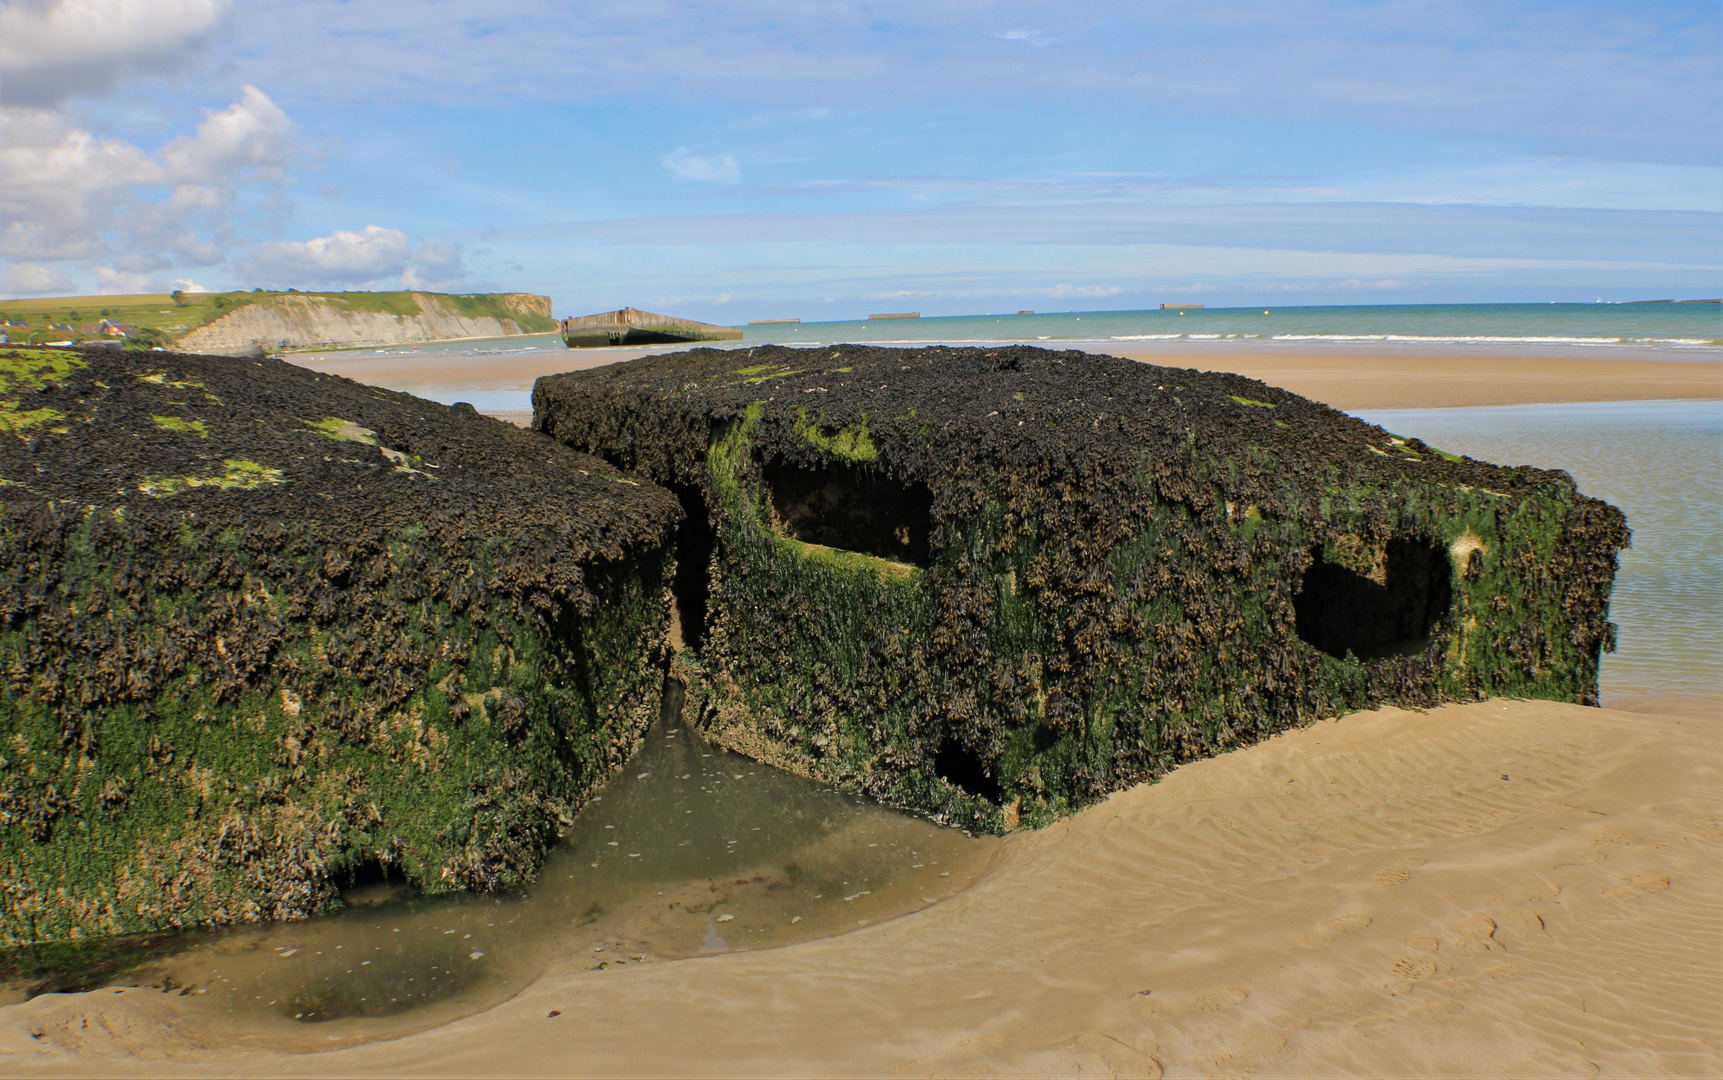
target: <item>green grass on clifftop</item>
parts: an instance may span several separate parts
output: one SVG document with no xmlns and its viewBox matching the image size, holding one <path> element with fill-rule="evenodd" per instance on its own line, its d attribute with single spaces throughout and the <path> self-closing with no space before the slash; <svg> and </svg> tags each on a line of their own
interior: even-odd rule
<svg viewBox="0 0 1723 1080">
<path fill-rule="evenodd" d="M 23 321 L 28 326 L 0 328 L 17 343 L 90 340 L 103 336 L 86 329 L 105 318 L 140 328 L 158 330 L 171 341 L 244 306 L 293 295 L 323 298 L 339 310 L 411 316 L 422 314 L 414 295 L 428 296 L 438 302 L 446 314 L 475 318 L 512 319 L 524 333 L 553 332 L 558 324 L 551 317 L 532 311 L 521 311 L 505 299 L 505 294 L 445 294 L 403 291 L 385 292 L 286 292 L 260 290 L 248 292 L 198 293 L 58 297 L 0 301 L 0 321 Z M 72 327 L 55 331 L 54 326 Z"/>
</svg>

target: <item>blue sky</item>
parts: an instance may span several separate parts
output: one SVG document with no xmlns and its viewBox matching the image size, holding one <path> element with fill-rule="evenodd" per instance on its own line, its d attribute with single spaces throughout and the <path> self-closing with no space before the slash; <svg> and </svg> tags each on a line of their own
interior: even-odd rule
<svg viewBox="0 0 1723 1080">
<path fill-rule="evenodd" d="M 504 289 L 549 293 L 563 315 L 633 304 L 728 322 L 761 317 L 845 318 L 888 307 L 935 313 L 1148 307 L 1164 300 L 1249 304 L 1493 301 L 1714 296 L 1723 291 L 1722 18 L 1715 3 L 1330 2 L 1218 3 L 543 3 L 536 0 L 370 0 L 0 0 L 0 252 L 5 296 L 196 287 Z"/>
</svg>

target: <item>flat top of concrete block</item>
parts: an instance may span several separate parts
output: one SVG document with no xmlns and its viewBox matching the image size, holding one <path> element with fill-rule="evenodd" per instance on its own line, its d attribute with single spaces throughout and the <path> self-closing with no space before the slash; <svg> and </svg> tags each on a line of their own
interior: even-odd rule
<svg viewBox="0 0 1723 1080">
<path fill-rule="evenodd" d="M 1568 474 L 1525 468 L 1506 468 L 1450 454 L 1389 432 L 1309 399 L 1236 374 L 1160 367 L 1106 355 L 1030 347 L 901 349 L 847 345 L 818 348 L 693 349 L 539 380 L 539 426 L 560 422 L 553 413 L 594 394 L 642 409 L 700 415 L 714 422 L 741 416 L 758 401 L 763 428 L 782 426 L 803 433 L 802 444 L 920 474 L 931 485 L 968 466 L 1061 462 L 1065 470 L 1122 476 L 1155 473 L 1194 458 L 1233 463 L 1231 475 L 1209 477 L 1228 492 L 1255 498 L 1291 483 L 1327 485 L 1336 479 L 1379 484 L 1405 478 L 1509 491 L 1547 485 L 1573 490 Z"/>
<path fill-rule="evenodd" d="M 274 360 L 216 357 L 181 353 L 0 347 L 0 503 L 67 502 L 134 515 L 195 514 L 295 525 L 315 521 L 336 539 L 346 530 L 390 530 L 434 520 L 443 535 L 475 539 L 508 534 L 553 544 L 564 556 L 616 558 L 635 545 L 659 542 L 679 514 L 673 497 L 598 460 L 464 407 L 443 405 Z"/>
</svg>

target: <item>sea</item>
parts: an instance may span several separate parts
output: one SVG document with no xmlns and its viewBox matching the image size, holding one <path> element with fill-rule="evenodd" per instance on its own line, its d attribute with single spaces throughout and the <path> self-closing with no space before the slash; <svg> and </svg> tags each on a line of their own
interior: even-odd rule
<svg viewBox="0 0 1723 1080">
<path fill-rule="evenodd" d="M 1197 343 L 1368 344 L 1593 347 L 1682 352 L 1723 348 L 1723 305 L 1714 303 L 1660 302 L 1617 304 L 1370 305 L 1045 312 L 747 326 L 742 344 L 989 344 L 1006 341 L 1060 343 Z"/>
<path fill-rule="evenodd" d="M 817 346 L 849 342 L 901 346 L 1029 343 L 1051 348 L 1107 346 L 1138 351 L 1160 345 L 1179 347 L 1269 346 L 1289 349 L 1403 346 L 1598 350 L 1648 358 L 1723 359 L 1723 302 L 1658 302 L 1654 303 L 1401 305 L 1374 305 L 1041 312 L 740 325 L 744 338 L 717 347 L 744 348 L 762 345 Z M 339 351 L 342 357 L 501 355 L 565 348 L 555 333 L 515 337 Z M 584 354 L 641 355 L 639 346 L 582 350 Z"/>
</svg>

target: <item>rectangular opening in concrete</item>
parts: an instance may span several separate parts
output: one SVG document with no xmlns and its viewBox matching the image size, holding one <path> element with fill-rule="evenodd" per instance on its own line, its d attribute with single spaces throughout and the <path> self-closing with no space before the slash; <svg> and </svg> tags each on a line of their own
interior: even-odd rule
<svg viewBox="0 0 1723 1080">
<path fill-rule="evenodd" d="M 1321 547 L 1312 550 L 1313 559 L 1294 601 L 1298 637 L 1327 654 L 1343 659 L 1349 651 L 1363 660 L 1398 655 L 1416 655 L 1424 651 L 1439 620 L 1447 613 L 1451 602 L 1451 569 L 1444 549 L 1421 541 L 1389 540 L 1366 573 L 1326 560 Z"/>
<path fill-rule="evenodd" d="M 922 567 L 928 566 L 932 496 L 925 484 L 905 483 L 842 463 L 832 463 L 814 470 L 778 461 L 763 470 L 776 526 L 787 536 L 805 543 L 856 552 Z"/>
</svg>

